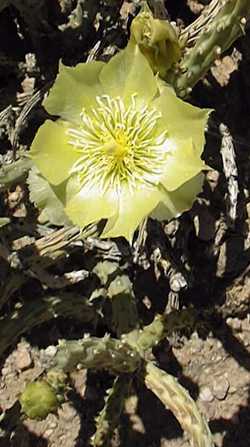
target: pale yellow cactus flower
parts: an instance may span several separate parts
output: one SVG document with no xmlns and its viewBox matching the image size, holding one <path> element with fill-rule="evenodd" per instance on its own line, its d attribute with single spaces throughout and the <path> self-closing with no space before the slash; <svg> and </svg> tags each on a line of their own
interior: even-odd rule
<svg viewBox="0 0 250 447">
<path fill-rule="evenodd" d="M 94 61 L 80 64 L 73 68 L 60 64 L 59 73 L 55 82 L 43 104 L 50 114 L 59 116 L 58 120 L 48 120 L 39 128 L 31 148 L 31 156 L 40 174 L 49 184 L 54 195 L 70 221 L 81 228 L 102 219 L 108 220 L 100 237 L 116 237 L 123 236 L 131 242 L 135 230 L 145 217 L 151 215 L 161 219 L 170 219 L 190 208 L 196 196 L 202 189 L 202 171 L 205 166 L 201 158 L 204 145 L 204 131 L 210 110 L 197 108 L 177 98 L 174 91 L 170 86 L 159 81 L 137 45 L 129 44 L 126 49 L 121 51 L 107 63 Z M 30 184 L 32 194 L 32 181 Z"/>
</svg>

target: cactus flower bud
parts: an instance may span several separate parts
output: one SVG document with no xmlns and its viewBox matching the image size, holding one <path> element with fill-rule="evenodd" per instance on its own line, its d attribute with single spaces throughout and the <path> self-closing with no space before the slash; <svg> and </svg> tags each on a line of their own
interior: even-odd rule
<svg viewBox="0 0 250 447">
<path fill-rule="evenodd" d="M 138 45 L 141 51 L 147 59 L 153 71 L 164 78 L 168 70 L 173 64 L 179 60 L 181 53 L 180 47 L 175 29 L 167 20 L 158 19 L 154 18 L 152 12 L 146 3 L 142 8 L 140 13 L 136 16 L 131 25 L 131 35 L 130 40 Z"/>
<path fill-rule="evenodd" d="M 20 402 L 22 410 L 29 418 L 34 419 L 44 419 L 48 414 L 52 412 L 56 409 L 58 405 L 58 401 L 55 392 L 51 386 L 45 381 L 36 381 L 27 385 L 20 398 Z"/>
</svg>

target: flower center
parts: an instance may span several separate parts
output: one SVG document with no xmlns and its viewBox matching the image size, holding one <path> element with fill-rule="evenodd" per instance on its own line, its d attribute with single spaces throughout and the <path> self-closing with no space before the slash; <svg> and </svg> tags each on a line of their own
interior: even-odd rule
<svg viewBox="0 0 250 447">
<path fill-rule="evenodd" d="M 156 109 L 147 107 L 137 100 L 137 96 L 133 95 L 128 106 L 120 97 L 112 98 L 108 94 L 96 98 L 97 106 L 87 114 L 84 109 L 81 115 L 81 124 L 78 129 L 68 129 L 69 142 L 79 153 L 79 158 L 71 170 L 71 174 L 77 173 L 83 185 L 95 181 L 100 188 L 119 187 L 125 182 L 132 188 L 142 183 L 156 184 L 162 171 L 162 166 L 165 162 L 169 149 L 167 144 L 166 131 L 159 133 L 158 124 L 161 115 Z"/>
<path fill-rule="evenodd" d="M 111 137 L 110 141 L 104 144 L 103 148 L 105 153 L 108 155 L 112 156 L 117 162 L 122 159 L 125 155 L 127 151 L 128 147 L 127 144 L 127 140 L 124 134 L 121 133 L 121 135 L 117 134 L 115 138 Z"/>
</svg>

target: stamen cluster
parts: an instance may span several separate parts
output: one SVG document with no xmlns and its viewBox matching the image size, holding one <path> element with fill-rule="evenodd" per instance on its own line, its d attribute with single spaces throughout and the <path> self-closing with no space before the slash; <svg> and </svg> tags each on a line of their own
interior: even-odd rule
<svg viewBox="0 0 250 447">
<path fill-rule="evenodd" d="M 129 188 L 133 189 L 140 183 L 156 184 L 169 151 L 166 136 L 167 131 L 157 132 L 157 127 L 161 114 L 155 108 L 151 108 L 139 101 L 138 97 L 135 93 L 127 106 L 121 97 L 112 98 L 108 94 L 96 97 L 97 107 L 91 109 L 88 114 L 84 109 L 81 114 L 81 126 L 77 128 L 71 128 L 67 130 L 70 144 L 79 152 L 80 156 L 71 169 L 71 174 L 78 173 L 82 184 L 86 184 L 95 181 L 103 190 L 112 187 L 119 188 L 125 181 Z"/>
</svg>

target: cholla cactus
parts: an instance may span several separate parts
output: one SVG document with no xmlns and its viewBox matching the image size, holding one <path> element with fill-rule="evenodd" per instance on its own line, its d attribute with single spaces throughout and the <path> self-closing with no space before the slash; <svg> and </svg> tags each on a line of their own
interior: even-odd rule
<svg viewBox="0 0 250 447">
<path fill-rule="evenodd" d="M 178 99 L 170 86 L 159 82 L 158 77 L 154 75 L 147 60 L 140 51 L 138 46 L 130 43 L 127 48 L 112 58 L 107 64 L 100 62 L 80 63 L 73 69 L 60 64 L 59 74 L 44 104 L 48 112 L 61 118 L 56 121 L 48 120 L 40 127 L 31 148 L 31 156 L 40 173 L 50 184 L 70 221 L 81 228 L 100 219 L 108 219 L 101 237 L 114 237 L 123 236 L 131 241 L 135 230 L 143 218 L 153 213 L 158 218 L 169 219 L 190 208 L 195 197 L 201 190 L 203 176 L 200 173 L 205 166 L 200 157 L 204 147 L 204 131 L 209 111 L 196 108 Z M 33 185 L 30 181 L 31 195 L 33 192 Z"/>
<path fill-rule="evenodd" d="M 184 54 L 180 62 L 173 72 L 168 78 L 174 86 L 179 96 L 185 97 L 191 92 L 192 88 L 206 73 L 214 63 L 215 59 L 219 56 L 232 45 L 234 41 L 244 34 L 247 21 L 250 16 L 250 4 L 249 0 L 212 0 L 199 19 L 184 30 L 181 35 L 182 40 L 187 41 L 192 41 L 192 34 L 194 34 L 195 45 L 190 48 L 184 48 Z"/>
</svg>

